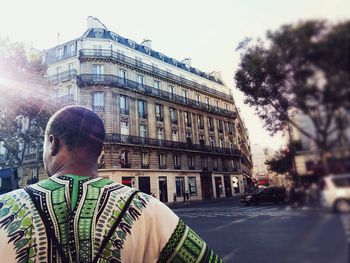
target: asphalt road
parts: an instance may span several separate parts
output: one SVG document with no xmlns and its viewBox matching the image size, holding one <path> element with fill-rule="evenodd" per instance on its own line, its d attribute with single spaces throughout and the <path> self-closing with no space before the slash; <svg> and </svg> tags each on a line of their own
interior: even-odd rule
<svg viewBox="0 0 350 263">
<path fill-rule="evenodd" d="M 284 263 L 305 263 L 313 262 L 322 263 L 350 263 L 350 257 L 350 215 L 335 215 L 317 208 L 306 207 L 301 209 L 294 210 L 285 205 L 272 205 L 243 206 L 236 200 L 226 200 L 219 203 L 190 205 L 182 208 L 173 208 L 174 212 L 179 216 L 207 242 L 225 262 Z"/>
</svg>

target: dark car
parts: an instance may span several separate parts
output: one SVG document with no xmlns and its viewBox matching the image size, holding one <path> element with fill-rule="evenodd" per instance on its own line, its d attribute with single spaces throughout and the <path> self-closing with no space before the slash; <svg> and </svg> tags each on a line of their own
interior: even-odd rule
<svg viewBox="0 0 350 263">
<path fill-rule="evenodd" d="M 247 204 L 247 205 L 251 204 L 266 203 L 272 202 L 273 203 L 285 203 L 287 199 L 286 190 L 285 188 L 281 187 L 269 187 L 267 188 L 257 189 L 252 192 L 241 197 L 241 202 Z"/>
</svg>

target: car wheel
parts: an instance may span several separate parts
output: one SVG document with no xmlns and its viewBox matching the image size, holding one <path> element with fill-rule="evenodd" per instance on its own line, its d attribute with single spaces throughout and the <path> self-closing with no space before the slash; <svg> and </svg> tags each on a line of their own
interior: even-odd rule
<svg viewBox="0 0 350 263">
<path fill-rule="evenodd" d="M 345 199 L 340 199 L 336 201 L 334 207 L 334 211 L 338 213 L 350 213 L 350 201 Z"/>
</svg>

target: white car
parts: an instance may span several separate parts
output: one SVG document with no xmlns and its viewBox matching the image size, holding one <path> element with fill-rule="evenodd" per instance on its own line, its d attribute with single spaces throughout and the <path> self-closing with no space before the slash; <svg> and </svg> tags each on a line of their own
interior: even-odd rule
<svg viewBox="0 0 350 263">
<path fill-rule="evenodd" d="M 323 178 L 320 185 L 321 191 L 321 205 L 336 212 L 343 213 L 350 213 L 350 174 L 343 174 L 339 175 L 331 175 Z"/>
</svg>

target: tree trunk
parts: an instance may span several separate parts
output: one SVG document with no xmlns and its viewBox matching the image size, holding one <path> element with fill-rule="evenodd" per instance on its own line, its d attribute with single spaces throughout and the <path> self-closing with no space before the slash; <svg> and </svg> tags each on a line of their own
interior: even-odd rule
<svg viewBox="0 0 350 263">
<path fill-rule="evenodd" d="M 14 163 L 12 157 L 9 157 L 9 164 L 11 173 L 10 177 L 11 181 L 12 190 L 14 190 L 18 189 L 18 183 L 16 178 L 15 177 L 15 170 Z"/>
<path fill-rule="evenodd" d="M 328 151 L 325 149 L 321 149 L 320 157 L 321 157 L 323 172 L 321 175 L 321 177 L 323 177 L 329 174 L 328 156 Z"/>
</svg>

